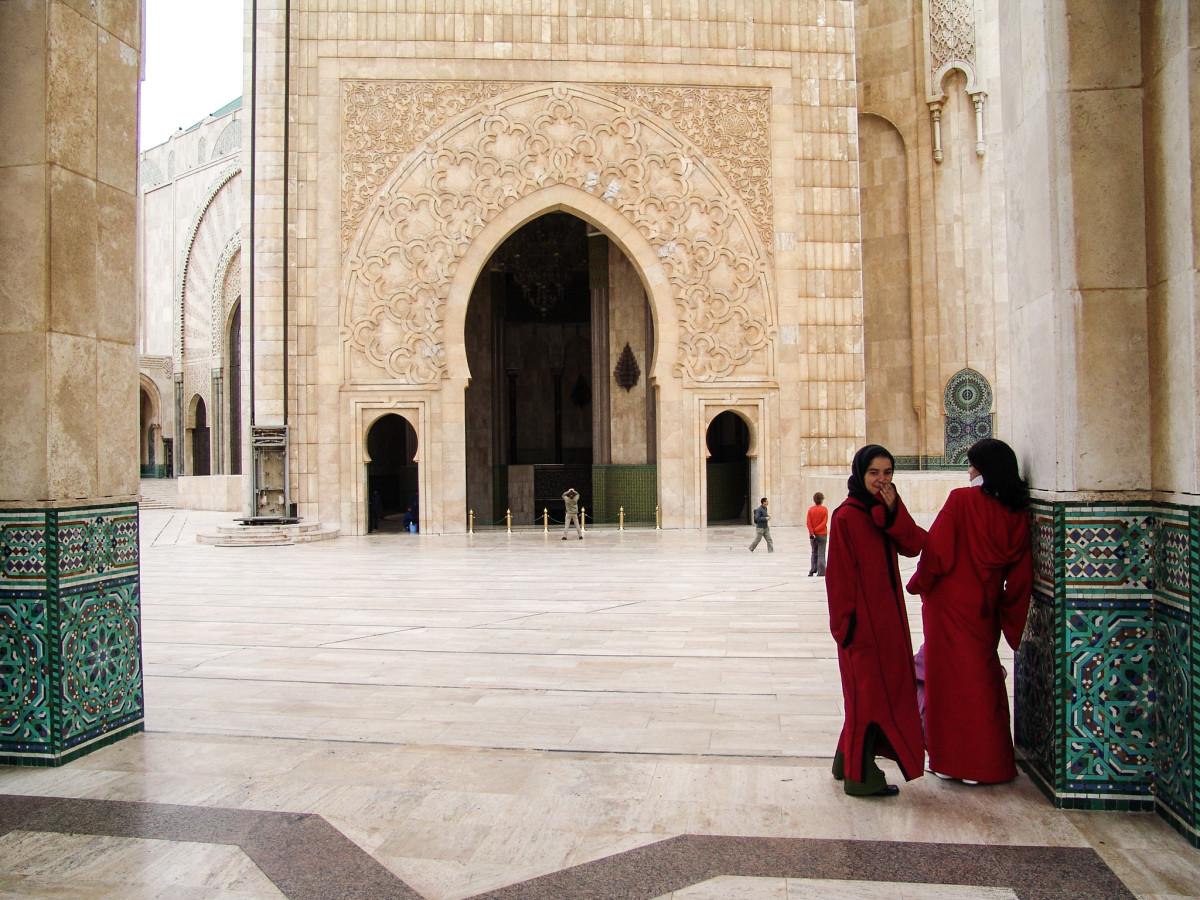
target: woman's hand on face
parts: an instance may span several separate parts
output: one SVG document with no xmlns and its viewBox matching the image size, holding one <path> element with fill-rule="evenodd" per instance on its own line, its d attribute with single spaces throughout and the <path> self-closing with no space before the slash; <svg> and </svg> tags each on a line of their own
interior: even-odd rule
<svg viewBox="0 0 1200 900">
<path fill-rule="evenodd" d="M 894 485 L 889 482 L 881 486 L 878 496 L 880 500 L 884 503 L 889 513 L 896 511 L 897 495 Z"/>
</svg>

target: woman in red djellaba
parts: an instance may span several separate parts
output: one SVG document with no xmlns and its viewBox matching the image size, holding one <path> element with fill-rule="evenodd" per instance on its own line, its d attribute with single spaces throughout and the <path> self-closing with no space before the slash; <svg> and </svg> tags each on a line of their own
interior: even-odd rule
<svg viewBox="0 0 1200 900">
<path fill-rule="evenodd" d="M 833 766 L 834 777 L 844 781 L 845 793 L 855 796 L 895 796 L 899 788 L 889 784 L 874 758 L 882 756 L 895 760 L 907 781 L 921 776 L 925 749 L 917 703 L 911 637 L 896 552 L 915 557 L 924 545 L 926 532 L 915 524 L 892 484 L 894 461 L 889 451 L 878 445 L 867 445 L 854 456 L 848 497 L 832 515 L 826 576 L 831 631 L 837 642 L 846 717 Z"/>
<path fill-rule="evenodd" d="M 1028 511 L 1028 485 L 1020 478 L 1015 454 L 1005 442 L 990 438 L 977 441 L 968 451 L 970 486 L 952 491 L 931 528 L 924 552 L 906 589 L 923 597 L 925 727 L 929 772 L 973 785 L 1004 782 L 1017 777 L 1004 670 L 996 653 L 1001 633 L 1015 651 L 1026 624 L 1032 589 L 1032 563 Z"/>
</svg>

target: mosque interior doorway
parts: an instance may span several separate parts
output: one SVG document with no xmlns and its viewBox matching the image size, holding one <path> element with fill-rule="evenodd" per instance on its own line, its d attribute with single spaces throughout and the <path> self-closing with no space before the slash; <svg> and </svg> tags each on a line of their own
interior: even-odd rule
<svg viewBox="0 0 1200 900">
<path fill-rule="evenodd" d="M 406 530 L 405 514 L 410 512 L 411 517 L 419 517 L 417 434 L 412 424 L 401 415 L 387 414 L 374 422 L 367 434 L 367 450 L 369 461 L 367 467 L 367 503 L 377 489 L 382 499 L 382 514 L 378 530 L 398 532 Z M 366 520 L 368 511 L 364 509 L 363 515 Z"/>
<path fill-rule="evenodd" d="M 591 503 L 591 466 L 593 462 L 591 304 L 588 282 L 588 242 L 586 222 L 568 214 L 552 213 L 533 220 L 514 233 L 494 253 L 474 289 L 466 323 L 466 344 L 472 380 L 467 392 L 467 497 L 478 526 L 501 522 L 510 508 L 516 523 L 531 524 L 544 508 L 561 520 L 561 495 L 569 485 L 579 490 L 585 508 Z"/>
<path fill-rule="evenodd" d="M 193 424 L 190 430 L 191 470 L 190 474 L 196 476 L 207 476 L 211 474 L 211 453 L 210 444 L 211 430 L 208 424 L 206 406 L 203 398 L 196 396 L 194 403 Z"/>
<path fill-rule="evenodd" d="M 622 493 L 640 492 L 648 519 L 653 520 L 655 499 L 653 397 L 646 384 L 653 330 L 645 290 L 631 261 L 602 233 L 568 212 L 550 212 L 528 222 L 496 249 L 473 289 L 465 324 L 465 341 L 471 381 L 466 393 L 467 504 L 477 527 L 502 524 L 510 510 L 515 524 L 540 524 L 545 511 L 558 523 L 563 517 L 562 495 L 569 487 L 578 490 L 588 522 L 616 522 L 620 505 L 632 510 L 633 500 Z M 623 355 L 628 358 L 617 377 L 617 364 Z"/>
<path fill-rule="evenodd" d="M 706 462 L 707 518 L 708 525 L 725 524 L 744 524 L 749 522 L 750 511 L 753 507 L 750 495 L 750 460 L 747 454 L 750 444 L 750 433 L 746 422 L 734 412 L 725 411 L 715 417 L 707 430 L 706 439 L 708 457 Z"/>
</svg>

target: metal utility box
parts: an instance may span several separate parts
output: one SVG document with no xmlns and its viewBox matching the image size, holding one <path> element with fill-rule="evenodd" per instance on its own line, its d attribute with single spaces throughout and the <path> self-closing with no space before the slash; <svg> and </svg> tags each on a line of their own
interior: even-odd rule
<svg viewBox="0 0 1200 900">
<path fill-rule="evenodd" d="M 254 426 L 252 433 L 252 447 L 254 458 L 254 506 L 253 517 L 257 519 L 283 519 L 289 517 L 290 495 L 287 474 L 287 460 L 288 446 L 286 426 Z"/>
</svg>

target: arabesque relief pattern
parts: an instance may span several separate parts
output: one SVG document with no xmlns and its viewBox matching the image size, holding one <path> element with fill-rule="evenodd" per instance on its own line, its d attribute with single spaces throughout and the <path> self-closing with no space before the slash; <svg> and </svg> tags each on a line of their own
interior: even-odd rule
<svg viewBox="0 0 1200 900">
<path fill-rule="evenodd" d="M 928 8 L 930 39 L 931 69 L 935 72 L 953 60 L 960 60 L 975 64 L 974 4 L 968 0 L 933 0 Z"/>
<path fill-rule="evenodd" d="M 676 374 L 701 383 L 733 376 L 760 379 L 773 376 L 772 344 L 775 330 L 764 249 L 749 207 L 688 138 L 669 130 L 646 112 L 605 92 L 557 84 L 522 88 L 492 101 L 430 139 L 401 166 L 374 199 L 348 257 L 343 337 L 349 352 L 347 375 L 353 379 L 434 383 L 445 371 L 442 320 L 447 290 L 457 264 L 477 234 L 498 213 L 524 195 L 559 183 L 592 193 L 618 211 L 652 244 L 669 277 L 680 326 Z M 345 109 L 345 121 L 365 121 L 363 110 Z M 345 100 L 366 96 L 347 91 Z"/>
<path fill-rule="evenodd" d="M 384 181 L 418 144 L 448 121 L 487 100 L 501 95 L 518 86 L 507 82 L 435 82 L 347 81 L 343 82 L 342 227 L 342 250 L 345 255 L 370 203 Z M 763 88 L 724 88 L 672 85 L 600 84 L 600 88 L 656 115 L 703 150 L 705 156 L 727 177 L 748 206 L 767 254 L 772 252 L 773 215 L 770 182 L 769 132 L 770 90 Z"/>
<path fill-rule="evenodd" d="M 773 252 L 773 217 L 770 184 L 769 132 L 770 89 L 612 84 L 602 86 L 635 106 L 650 111 L 692 141 L 729 180 L 747 205 L 767 255 Z"/>
<path fill-rule="evenodd" d="M 370 204 L 383 183 L 420 142 L 451 119 L 487 100 L 510 90 L 515 85 L 498 82 L 438 82 L 344 81 L 342 85 L 343 118 L 341 175 L 342 199 L 342 252 L 347 252 Z"/>
</svg>

